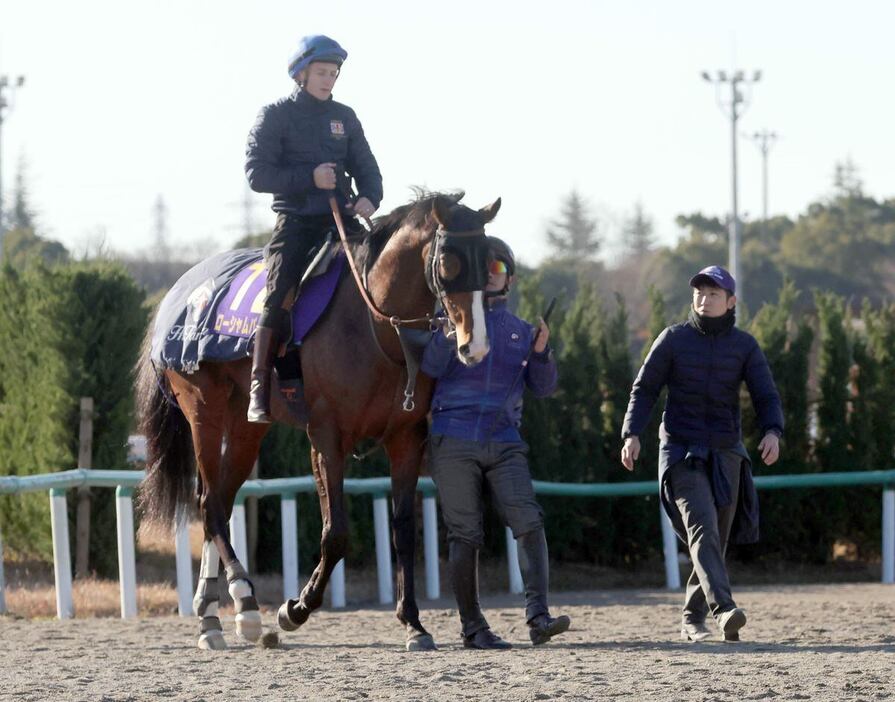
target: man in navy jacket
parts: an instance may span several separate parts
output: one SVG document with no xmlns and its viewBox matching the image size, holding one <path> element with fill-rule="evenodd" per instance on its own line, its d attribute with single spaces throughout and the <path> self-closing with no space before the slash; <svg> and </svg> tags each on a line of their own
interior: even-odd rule
<svg viewBox="0 0 895 702">
<path fill-rule="evenodd" d="M 747 615 L 733 600 L 724 559 L 727 542 L 750 543 L 758 540 L 758 501 L 751 475 L 751 462 L 741 440 L 739 394 L 742 381 L 746 382 L 763 436 L 758 448 L 767 466 L 777 461 L 783 426 L 782 406 L 767 362 L 754 337 L 735 327 L 735 281 L 724 268 L 710 265 L 692 278 L 693 302 L 688 321 L 666 328 L 654 342 L 634 383 L 622 431 L 624 441 L 622 464 L 631 471 L 640 451 L 640 435 L 646 426 L 655 403 L 664 386 L 669 389 L 660 432 L 660 497 L 678 536 L 687 544 L 694 567 L 686 587 L 681 636 L 684 640 L 701 641 L 712 635 L 706 625 L 707 614 L 712 614 L 726 640 L 738 640 Z"/>
<path fill-rule="evenodd" d="M 334 196 L 347 226 L 351 226 L 355 214 L 369 219 L 378 207 L 383 195 L 380 170 L 354 110 L 332 99 L 332 91 L 348 53 L 334 40 L 321 34 L 302 37 L 287 70 L 296 84 L 292 94 L 262 108 L 247 140 L 245 171 L 250 187 L 256 192 L 273 194 L 273 209 L 277 216 L 272 238 L 264 250 L 267 272 L 267 293 L 259 323 L 255 331 L 249 407 L 247 417 L 250 422 L 267 423 L 271 421 L 270 406 L 271 369 L 279 345 L 289 330 L 289 312 L 294 301 L 295 293 L 313 250 L 321 245 L 335 222 L 328 199 Z M 349 182 L 353 178 L 358 188 L 358 198 L 352 203 Z"/>
<path fill-rule="evenodd" d="M 431 409 L 432 422 L 429 446 L 429 471 L 437 487 L 448 534 L 451 580 L 461 620 L 463 644 L 470 649 L 507 649 L 512 646 L 492 632 L 482 613 L 478 598 L 478 553 L 484 542 L 482 491 L 486 482 L 503 521 L 509 526 L 517 540 L 526 595 L 526 616 L 531 640 L 536 646 L 569 629 L 569 617 L 551 618 L 547 607 L 548 557 L 542 511 L 535 498 L 527 460 L 527 447 L 519 434 L 524 386 L 528 386 L 537 397 L 551 395 L 557 387 L 557 367 L 548 343 L 549 329 L 542 319 L 537 330 L 508 311 L 505 299 L 515 271 L 515 260 L 508 244 L 494 237 L 488 237 L 493 256 L 486 293 L 487 305 L 485 322 L 491 350 L 482 362 L 474 366 L 466 366 L 457 359 L 455 342 L 447 338 L 443 330 L 436 331 L 425 350 L 421 369 L 436 380 Z"/>
</svg>

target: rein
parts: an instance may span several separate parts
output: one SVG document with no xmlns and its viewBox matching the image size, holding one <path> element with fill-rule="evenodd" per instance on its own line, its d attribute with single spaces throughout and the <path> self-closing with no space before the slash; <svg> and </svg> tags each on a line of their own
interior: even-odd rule
<svg viewBox="0 0 895 702">
<path fill-rule="evenodd" d="M 349 244 L 339 208 L 334 196 L 329 196 L 329 202 L 337 227 L 347 259 L 358 289 L 372 316 L 378 320 L 389 324 L 397 330 L 399 326 L 423 322 L 432 323 L 432 315 L 428 314 L 423 317 L 402 319 L 396 315 L 388 315 L 381 311 L 372 299 L 369 292 L 360 275 Z"/>
<path fill-rule="evenodd" d="M 403 319 L 395 315 L 385 315 L 373 301 L 367 288 L 359 272 L 348 241 L 340 211 L 334 196 L 329 196 L 329 202 L 345 253 L 357 287 L 368 309 L 370 319 L 388 323 L 396 332 L 404 357 L 407 376 L 402 407 L 405 412 L 412 412 L 415 408 L 414 396 L 416 380 L 420 364 L 420 358 L 413 351 L 407 338 L 411 330 L 401 328 L 411 324 L 425 322 L 431 326 L 433 319 L 432 315 L 428 314 L 424 317 Z M 387 358 L 376 337 L 375 330 L 371 328 L 375 342 L 383 354 Z"/>
</svg>

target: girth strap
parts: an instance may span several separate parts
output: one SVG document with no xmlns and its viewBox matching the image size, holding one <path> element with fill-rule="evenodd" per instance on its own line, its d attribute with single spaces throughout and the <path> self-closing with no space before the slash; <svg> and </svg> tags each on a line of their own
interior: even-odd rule
<svg viewBox="0 0 895 702">
<path fill-rule="evenodd" d="M 414 396 L 416 380 L 420 367 L 424 348 L 431 335 L 430 330 L 422 330 L 403 327 L 395 327 L 396 332 L 405 358 L 407 376 L 402 407 L 405 412 L 412 412 L 415 408 Z"/>
</svg>

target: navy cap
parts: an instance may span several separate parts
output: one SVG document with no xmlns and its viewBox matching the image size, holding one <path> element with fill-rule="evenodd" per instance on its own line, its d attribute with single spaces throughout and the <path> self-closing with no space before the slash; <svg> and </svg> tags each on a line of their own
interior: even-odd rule
<svg viewBox="0 0 895 702">
<path fill-rule="evenodd" d="M 727 270 L 719 266 L 714 265 L 705 268 L 700 271 L 690 279 L 690 287 L 697 287 L 701 284 L 707 284 L 721 288 L 735 295 L 736 286 L 735 280 Z"/>
</svg>

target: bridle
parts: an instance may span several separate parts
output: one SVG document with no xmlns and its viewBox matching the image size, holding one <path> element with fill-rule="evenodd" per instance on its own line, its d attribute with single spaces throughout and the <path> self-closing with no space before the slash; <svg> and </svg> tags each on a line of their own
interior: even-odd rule
<svg viewBox="0 0 895 702">
<path fill-rule="evenodd" d="M 476 265 L 475 248 L 481 242 L 471 241 L 473 237 L 480 237 L 484 242 L 484 229 L 454 232 L 438 227 L 427 258 L 424 275 L 428 289 L 434 294 L 442 310 L 447 310 L 447 293 L 463 290 L 471 285 L 478 286 L 469 289 L 483 289 L 487 280 L 487 268 L 483 281 Z M 355 261 L 348 239 L 339 207 L 334 196 L 329 196 L 329 202 L 344 251 L 358 290 L 367 307 L 371 319 L 388 324 L 395 330 L 404 355 L 408 378 L 404 393 L 403 410 L 410 412 L 415 408 L 414 397 L 416 377 L 420 363 L 418 355 L 414 354 L 409 337 L 410 330 L 404 328 L 424 322 L 429 325 L 429 330 L 433 331 L 445 321 L 428 312 L 424 317 L 407 318 L 387 314 L 380 309 L 373 300 Z M 468 250 L 467 255 L 460 257 L 462 271 L 459 280 L 444 281 L 438 271 L 438 257 L 446 248 Z M 448 315 L 447 324 L 451 331 L 456 327 Z M 371 223 L 366 221 L 372 231 Z"/>
</svg>

